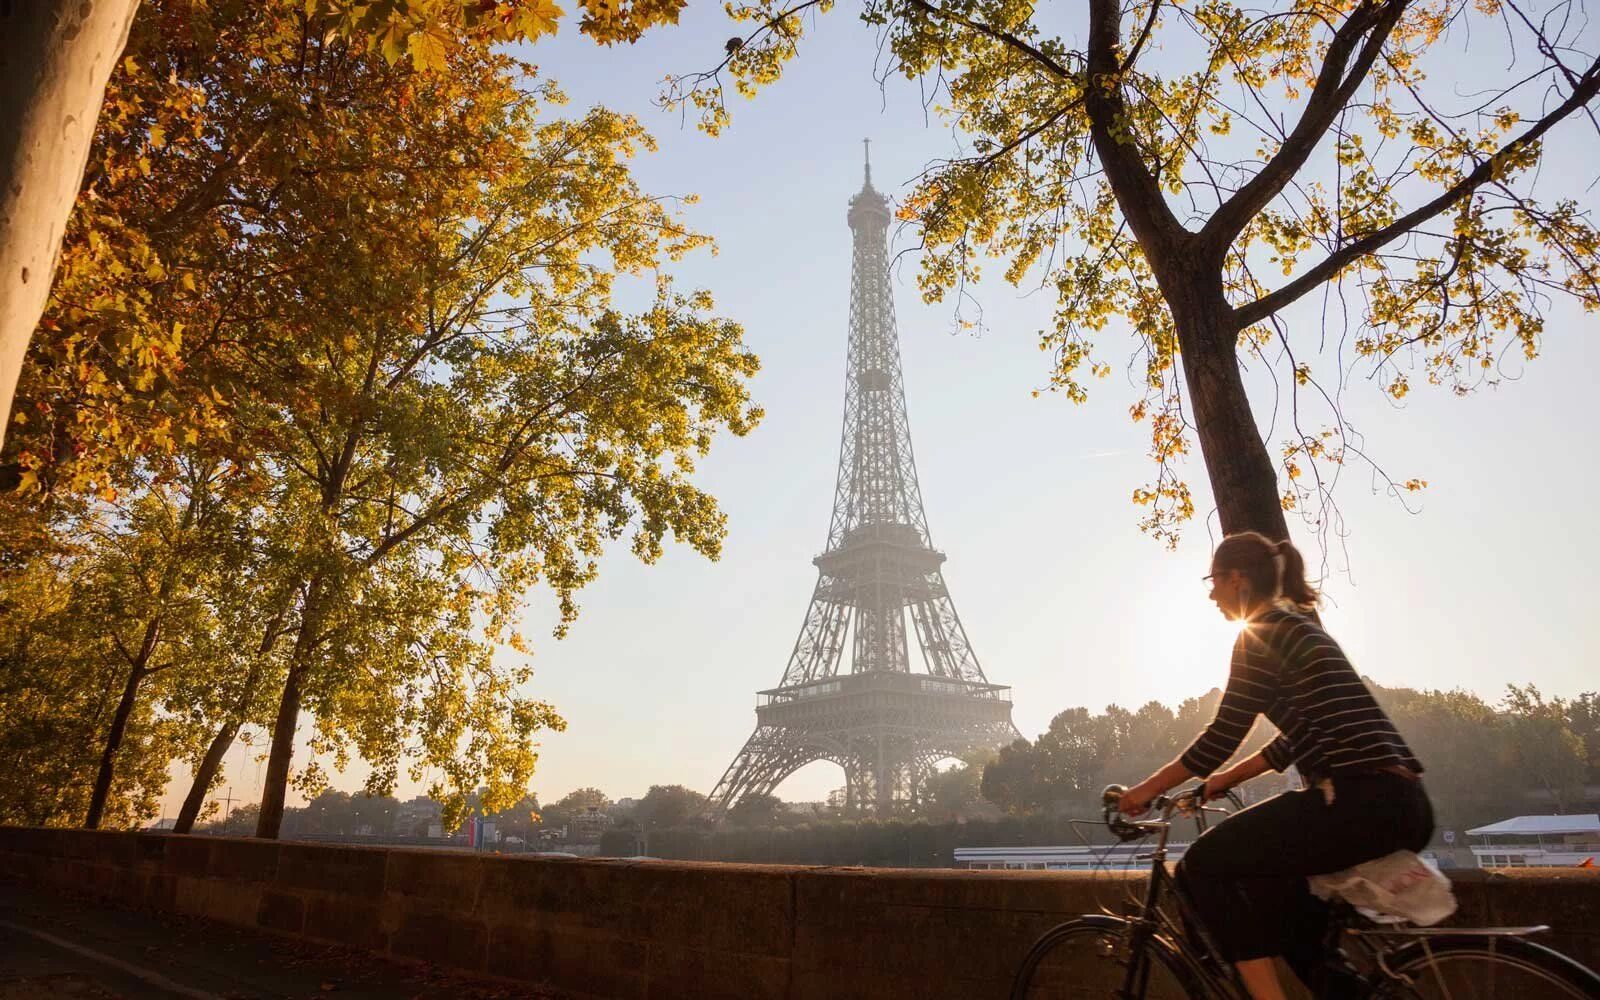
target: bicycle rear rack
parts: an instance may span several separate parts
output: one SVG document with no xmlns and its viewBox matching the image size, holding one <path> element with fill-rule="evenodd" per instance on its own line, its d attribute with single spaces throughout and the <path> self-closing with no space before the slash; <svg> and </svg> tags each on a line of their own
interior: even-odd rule
<svg viewBox="0 0 1600 1000">
<path fill-rule="evenodd" d="M 1547 925 L 1534 925 L 1518 927 L 1407 927 L 1378 924 L 1370 927 L 1349 927 L 1345 930 L 1352 935 L 1378 937 L 1437 937 L 1459 935 L 1482 937 L 1526 937 L 1550 932 L 1551 928 Z"/>
</svg>

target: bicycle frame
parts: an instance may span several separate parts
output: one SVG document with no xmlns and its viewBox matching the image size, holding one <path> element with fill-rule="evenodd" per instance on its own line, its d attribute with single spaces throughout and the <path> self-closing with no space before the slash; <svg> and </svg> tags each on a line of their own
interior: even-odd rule
<svg viewBox="0 0 1600 1000">
<path fill-rule="evenodd" d="M 1106 825 L 1124 842 L 1155 836 L 1148 885 L 1136 912 L 1087 914 L 1051 930 L 1037 943 L 1012 995 L 1022 997 L 1041 950 L 1053 947 L 1053 933 L 1084 923 L 1121 939 L 1126 960 L 1117 994 L 1125 1000 L 1145 1000 L 1153 964 L 1163 964 L 1178 980 L 1176 986 L 1193 1000 L 1250 1000 L 1234 966 L 1220 959 L 1216 944 L 1167 866 L 1169 838 L 1175 812 L 1194 817 L 1201 834 L 1207 829 L 1206 812 L 1226 812 L 1204 807 L 1199 788 L 1153 801 L 1160 819 L 1130 822 L 1116 813 L 1122 787 L 1109 785 L 1103 797 Z M 1407 988 L 1432 974 L 1449 997 L 1434 953 L 1474 954 L 1486 948 L 1492 960 L 1500 940 L 1522 966 L 1546 977 L 1546 982 L 1564 984 L 1565 995 L 1600 998 L 1600 976 L 1559 952 L 1520 939 L 1548 930 L 1547 926 L 1452 928 L 1368 925 L 1348 903 L 1334 901 L 1323 948 L 1334 965 L 1360 975 L 1375 996 L 1408 995 L 1388 993 L 1388 982 Z M 1365 959 L 1353 968 L 1341 946 L 1350 944 Z M 1164 904 L 1169 895 L 1176 906 Z"/>
<path fill-rule="evenodd" d="M 1202 834 L 1207 827 L 1206 814 L 1209 810 L 1199 803 L 1199 789 L 1179 796 L 1158 798 L 1154 804 L 1163 811 L 1160 819 L 1133 823 L 1133 827 L 1157 837 L 1151 856 L 1151 869 L 1145 896 L 1138 915 L 1130 919 L 1130 957 L 1121 992 L 1127 997 L 1143 997 L 1148 986 L 1149 962 L 1146 952 L 1153 938 L 1161 938 L 1166 951 L 1181 962 L 1190 985 L 1203 988 L 1203 996 L 1221 1000 L 1246 1000 L 1247 996 L 1232 966 L 1216 959 L 1217 948 L 1167 867 L 1167 846 L 1174 812 L 1192 813 Z M 1176 901 L 1179 912 L 1177 923 L 1160 907 L 1164 892 Z M 1207 950 L 1205 956 L 1196 956 L 1190 942 L 1196 939 Z"/>
</svg>

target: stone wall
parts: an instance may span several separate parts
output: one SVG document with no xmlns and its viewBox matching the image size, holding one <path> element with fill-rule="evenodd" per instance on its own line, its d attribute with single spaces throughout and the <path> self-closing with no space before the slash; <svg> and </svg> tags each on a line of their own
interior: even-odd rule
<svg viewBox="0 0 1600 1000">
<path fill-rule="evenodd" d="M 678 862 L 521 858 L 424 849 L 355 847 L 155 834 L 0 828 L 0 877 L 102 896 L 122 902 L 547 985 L 596 997 L 863 998 L 925 1000 L 1005 998 L 1011 976 L 1031 941 L 1048 926 L 1076 913 L 1113 907 L 1141 886 L 1143 877 L 1065 873 L 791 867 Z M 1456 876 L 1460 925 L 1549 923 L 1559 931 L 1545 941 L 1600 969 L 1600 871 L 1520 870 L 1501 873 L 1466 872 Z"/>
</svg>

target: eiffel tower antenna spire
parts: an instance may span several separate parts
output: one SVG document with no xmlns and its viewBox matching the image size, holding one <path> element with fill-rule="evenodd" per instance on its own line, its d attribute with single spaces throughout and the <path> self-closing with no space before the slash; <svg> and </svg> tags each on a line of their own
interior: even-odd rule
<svg viewBox="0 0 1600 1000">
<path fill-rule="evenodd" d="M 862 140 L 864 148 L 864 189 L 871 189 L 872 185 L 870 159 L 870 138 L 865 138 Z"/>
<path fill-rule="evenodd" d="M 864 188 L 850 199 L 847 218 L 854 237 L 845 401 L 836 489 L 825 551 L 813 560 L 819 578 L 779 687 L 759 692 L 757 728 L 711 793 L 710 808 L 722 812 L 752 794 L 769 794 L 794 771 L 817 760 L 830 760 L 844 769 L 847 805 L 867 807 L 884 816 L 921 800 L 926 780 L 939 761 L 1007 743 L 1019 735 L 1012 724 L 1009 688 L 989 683 L 972 649 L 942 575 L 945 554 L 932 547 L 912 450 L 888 268 L 887 232 L 891 217 L 889 200 L 871 187 L 870 159 L 866 159 Z M 915 638 L 922 670 L 913 670 L 908 641 Z"/>
</svg>

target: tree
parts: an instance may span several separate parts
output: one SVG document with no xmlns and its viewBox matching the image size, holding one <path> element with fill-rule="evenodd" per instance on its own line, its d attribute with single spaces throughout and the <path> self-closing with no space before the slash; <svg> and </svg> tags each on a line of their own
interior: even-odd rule
<svg viewBox="0 0 1600 1000">
<path fill-rule="evenodd" d="M 270 719 L 264 711 L 268 706 L 266 695 L 281 685 L 286 665 L 285 649 L 279 640 L 293 628 L 293 595 L 284 592 L 285 583 L 273 572 L 274 555 L 270 547 L 251 550 L 249 564 L 242 560 L 233 564 L 233 573 L 226 585 L 208 594 L 218 624 L 217 633 L 234 641 L 213 644 L 202 660 L 211 668 L 206 676 L 179 675 L 168 689 L 166 709 L 211 729 L 209 739 L 199 742 L 190 757 L 195 769 L 190 788 L 172 830 L 181 835 L 190 831 L 208 794 L 223 781 L 223 757 L 239 738 L 244 727 L 253 723 L 264 731 Z"/>
<path fill-rule="evenodd" d="M 291 831 L 299 835 L 344 835 L 351 833 L 354 823 L 354 810 L 350 793 L 326 788 L 310 800 L 305 807 L 296 811 Z"/>
<path fill-rule="evenodd" d="M 0 64 L 8 68 L 7 86 L 0 93 L 0 415 L 0 445 L 4 445 L 6 424 L 23 359 L 49 293 L 68 216 L 75 204 L 105 92 L 141 6 L 139 0 L 42 0 L 0 8 Z M 387 0 L 358 4 L 266 0 L 261 13 L 275 21 L 296 19 L 309 37 L 339 37 L 381 56 L 386 62 L 424 73 L 446 71 L 450 54 L 463 48 L 486 49 L 506 42 L 535 40 L 556 30 L 563 11 L 550 0 Z M 649 28 L 674 23 L 687 0 L 634 0 L 628 3 L 582 0 L 579 30 L 603 44 L 635 41 Z M 213 11 L 244 4 L 244 0 L 191 0 L 184 11 L 170 11 L 171 4 L 148 4 L 141 20 L 152 19 L 150 7 L 168 8 L 172 17 L 204 21 Z"/>
<path fill-rule="evenodd" d="M 271 837 L 282 810 L 301 703 L 312 710 L 326 752 L 352 741 L 387 782 L 406 731 L 417 733 L 426 765 L 443 770 L 449 786 L 429 790 L 452 810 L 462 794 L 484 784 L 486 807 L 500 809 L 520 796 L 534 765 L 527 732 L 560 722 L 551 709 L 517 694 L 527 668 L 496 666 L 480 633 L 517 647 L 520 597 L 537 580 L 554 591 L 567 622 L 577 613 L 573 593 L 592 578 L 605 543 L 626 534 L 640 559 L 655 560 L 669 533 L 708 556 L 716 556 L 725 525 L 713 499 L 695 488 L 689 474 L 719 428 L 743 434 L 758 416 L 743 383 L 757 368 L 735 325 L 711 315 L 708 294 L 681 295 L 658 273 L 654 302 L 633 316 L 613 307 L 617 276 L 642 274 L 703 243 L 630 179 L 625 160 L 649 139 L 632 119 L 595 108 L 578 121 L 540 120 L 549 89 L 529 89 L 509 59 L 454 57 L 448 84 L 414 89 L 405 127 L 419 131 L 405 147 L 382 141 L 383 118 L 364 108 L 334 140 L 360 147 L 362 170 L 283 194 L 308 199 L 278 238 L 294 260 L 342 260 L 343 268 L 302 284 L 296 319 L 315 353 L 292 341 L 276 347 L 303 400 L 289 411 L 283 450 L 271 460 L 299 547 L 303 595 L 268 758 L 260 834 Z M 376 635 L 356 628 L 365 592 L 401 655 L 378 657 L 340 643 L 341 635 Z"/>
<path fill-rule="evenodd" d="M 1503 717 L 1478 695 L 1460 691 L 1418 691 L 1401 688 L 1385 688 L 1369 683 L 1373 693 L 1426 769 L 1425 779 L 1440 828 L 1465 828 L 1502 819 L 1510 812 L 1522 811 L 1513 805 L 1524 796 L 1529 784 L 1516 771 L 1513 752 L 1507 742 Z"/>
<path fill-rule="evenodd" d="M 784 810 L 784 804 L 776 795 L 757 793 L 746 796 L 727 811 L 725 818 L 727 822 L 733 826 L 756 829 L 768 829 L 780 825 Z"/>
<path fill-rule="evenodd" d="M 248 836 L 253 830 L 258 819 L 259 805 L 254 803 L 247 803 L 234 808 L 225 816 L 203 826 L 202 832 L 223 836 Z"/>
<path fill-rule="evenodd" d="M 1549 296 L 1569 296 L 1590 312 L 1600 308 L 1600 239 L 1572 184 L 1547 200 L 1534 193 L 1545 143 L 1568 140 L 1589 122 L 1600 85 L 1600 57 L 1586 23 L 1560 3 L 1540 8 L 1514 0 L 1298 0 L 1261 8 L 1210 0 L 1088 0 L 1076 36 L 1058 36 L 1054 8 L 1002 1 L 866 0 L 861 17 L 881 29 L 898 71 L 925 79 L 970 151 L 927 169 L 900 210 L 926 248 L 920 281 L 926 298 L 965 297 L 985 258 L 998 258 L 1010 283 L 1037 280 L 1055 295 L 1056 311 L 1041 346 L 1054 352 L 1053 384 L 1074 400 L 1085 399 L 1087 378 L 1110 373 L 1095 335 L 1116 318 L 1132 328 L 1134 366 L 1145 390 L 1131 414 L 1150 425 L 1155 479 L 1133 492 L 1148 530 L 1172 543 L 1194 507 L 1175 465 L 1198 438 L 1224 534 L 1250 528 L 1285 538 L 1285 510 L 1298 510 L 1319 533 L 1336 523 L 1331 491 L 1345 463 L 1372 461 L 1338 406 L 1345 380 L 1359 364 L 1395 400 L 1407 394 L 1414 375 L 1462 393 L 1493 380 L 1502 357 L 1535 357 Z M 669 80 L 665 104 L 698 106 L 708 132 L 726 124 L 722 72 L 746 94 L 775 79 L 796 51 L 815 0 L 750 0 L 729 10 L 753 29 L 715 70 Z M 1240 369 L 1247 362 L 1275 380 L 1276 455 L 1264 440 Z M 1450 59 L 1473 67 L 1470 88 L 1429 81 L 1427 70 Z M 1394 481 L 1373 465 L 1381 480 L 1399 495 L 1426 485 L 1421 479 Z M 1493 36 L 1511 51 L 1467 54 Z M 1322 330 L 1306 307 L 1322 297 Z"/>
<path fill-rule="evenodd" d="M 1186 699 L 1176 711 L 1152 701 L 1133 713 L 1113 704 L 1097 716 L 1082 708 L 1070 708 L 1056 715 L 1045 732 L 1033 741 L 1021 739 L 1004 748 L 983 768 L 980 787 L 983 797 L 1009 814 L 1072 814 L 1086 816 L 1098 813 L 1101 792 L 1107 784 L 1135 782 L 1177 756 L 1214 717 L 1222 692 L 1214 688 L 1203 697 Z M 1270 737 L 1271 725 L 1258 724 L 1243 742 L 1238 753 L 1246 756 L 1267 743 Z"/>
<path fill-rule="evenodd" d="M 290 777 L 311 797 L 326 784 L 319 762 L 291 772 L 293 741 L 302 706 L 316 719 L 311 748 L 340 768 L 353 752 L 372 764 L 368 792 L 387 793 L 404 767 L 433 771 L 451 825 L 480 784 L 491 811 L 516 801 L 536 761 L 529 733 L 562 722 L 550 707 L 520 693 L 528 668 L 494 661 L 497 645 L 524 646 L 516 627 L 522 595 L 541 582 L 557 596 L 565 625 L 605 543 L 628 534 L 639 557 L 655 559 L 669 533 L 714 556 L 724 528 L 714 502 L 691 485 L 692 462 L 720 426 L 742 433 L 757 416 L 742 385 L 757 365 L 704 293 L 675 293 L 660 266 L 704 242 L 631 182 L 625 160 L 651 141 L 633 120 L 597 108 L 569 122 L 547 114 L 563 97 L 513 60 L 475 45 L 448 47 L 426 74 L 399 69 L 289 7 L 159 0 L 140 19 L 96 142 L 88 208 L 78 214 L 48 325 L 54 333 L 32 360 L 14 449 L 22 483 L 61 494 L 140 502 L 187 463 L 214 466 L 251 497 L 241 588 L 215 588 L 206 612 L 235 631 L 235 648 L 215 662 L 214 683 L 180 686 L 173 711 L 210 737 L 192 750 L 197 773 L 178 825 L 192 825 L 240 728 L 267 711 L 272 735 L 262 832 L 276 830 Z M 658 297 L 634 315 L 612 306 L 612 283 L 652 272 Z M 677 10 L 660 3 L 634 6 L 638 18 Z"/>
<path fill-rule="evenodd" d="M 1587 783 L 1600 785 L 1600 693 L 1586 692 L 1566 703 L 1567 723 L 1572 732 L 1582 740 L 1588 765 Z"/>
<path fill-rule="evenodd" d="M 683 825 L 703 811 L 707 796 L 681 785 L 653 785 L 639 802 L 634 812 L 634 821 L 645 830 L 674 828 Z"/>
<path fill-rule="evenodd" d="M 53 530 L 62 510 L 40 511 L 13 494 L 0 498 L 0 614 L 0 759 L 6 760 L 7 780 L 0 783 L 0 822 L 38 826 L 76 824 L 92 813 L 101 824 L 125 828 L 156 815 L 169 761 L 180 748 L 175 720 L 161 718 L 148 698 L 131 702 L 125 696 L 129 668 L 113 640 L 122 623 L 107 619 L 105 612 L 117 606 L 119 572 L 107 570 L 109 560 L 85 544 L 85 535 L 62 535 Z M 95 513 L 73 503 L 65 516 L 69 520 L 92 518 Z M 114 773 L 106 766 L 108 749 L 116 763 Z"/>
<path fill-rule="evenodd" d="M 72 620 L 78 640 L 62 647 L 32 645 L 32 664 L 18 666 L 19 678 L 49 662 L 63 670 L 53 695 L 67 701 L 62 681 L 105 676 L 108 704 L 94 737 L 97 759 L 82 822 L 89 828 L 100 827 L 123 766 L 124 746 L 133 728 L 162 734 L 160 744 L 169 755 L 199 756 L 217 711 L 233 710 L 240 673 L 250 673 L 258 660 L 237 646 L 240 631 L 253 629 L 258 615 L 250 609 L 262 597 L 250 583 L 255 564 L 247 486 L 213 460 L 192 461 L 180 455 L 174 476 L 152 480 L 115 500 L 40 507 L 36 514 L 49 522 L 51 535 L 75 555 L 56 566 L 66 602 L 59 614 Z M 178 819 L 179 833 L 192 828 L 215 772 L 197 784 Z M 48 593 L 25 590 L 18 617 L 50 613 L 38 602 Z M 0 516 L 24 517 L 20 501 Z M 83 658 L 82 668 L 68 668 L 61 657 Z"/>
<path fill-rule="evenodd" d="M 141 699 L 146 682 L 214 684 L 232 638 L 205 595 L 229 595 L 248 553 L 248 541 L 238 531 L 239 504 L 228 502 L 238 483 L 228 484 L 214 462 L 203 467 L 187 466 L 177 478 L 154 485 L 113 510 L 115 519 L 104 527 L 87 521 L 77 528 L 92 532 L 95 557 L 85 584 L 86 601 L 80 612 L 90 617 L 110 640 L 119 668 L 125 671 L 120 695 L 107 730 L 84 826 L 98 828 L 115 773 L 116 763 L 128 722 Z M 173 713 L 170 703 L 165 714 L 174 734 L 182 730 L 195 737 L 194 717 Z"/>
<path fill-rule="evenodd" d="M 541 812 L 541 826 L 548 828 L 558 828 L 568 826 L 573 817 L 584 813 L 592 808 L 603 812 L 609 809 L 612 804 L 611 800 L 599 789 L 591 787 L 583 787 L 568 793 Z"/>
<path fill-rule="evenodd" d="M 586 786 L 568 793 L 557 801 L 555 808 L 572 813 L 584 811 L 592 808 L 604 811 L 612 805 L 612 801 L 600 789 Z"/>
<path fill-rule="evenodd" d="M 358 794 L 351 797 L 353 817 L 352 832 L 360 835 L 386 837 L 393 833 L 399 803 L 393 796 L 385 795 Z"/>
<path fill-rule="evenodd" d="M 1547 700 L 1532 683 L 1523 687 L 1508 685 L 1505 702 L 1507 734 L 1512 748 L 1512 758 L 1525 783 L 1537 785 L 1549 798 L 1557 813 L 1566 813 L 1584 800 L 1584 779 L 1589 771 L 1585 741 L 1569 727 L 1569 704 L 1562 698 Z"/>
<path fill-rule="evenodd" d="M 995 760 L 985 767 L 980 787 L 985 798 L 1009 813 L 1054 812 L 1087 800 L 1103 786 L 1106 727 L 1085 708 L 1070 708 L 1053 717 L 1046 731 L 1031 743 L 1022 738 L 1001 749 Z"/>
<path fill-rule="evenodd" d="M 110 0 L 101 3 L 73 4 L 56 2 L 8 6 L 0 14 L 0 63 L 8 66 L 7 85 L 0 92 L 0 411 L 8 417 L 24 354 L 47 299 L 67 216 L 77 196 L 106 83 L 123 48 L 138 0 Z"/>
<path fill-rule="evenodd" d="M 514 804 L 506 809 L 490 814 L 488 818 L 495 823 L 498 831 L 504 836 L 514 836 L 528 843 L 535 839 L 536 831 L 541 820 L 541 810 L 537 797 L 530 793 L 524 795 Z"/>
<path fill-rule="evenodd" d="M 945 822 L 983 817 L 990 818 L 999 815 L 995 807 L 984 799 L 981 786 L 986 765 L 996 759 L 993 753 L 978 753 L 945 770 L 930 775 L 925 785 L 925 796 L 920 813 L 932 822 Z"/>
</svg>

